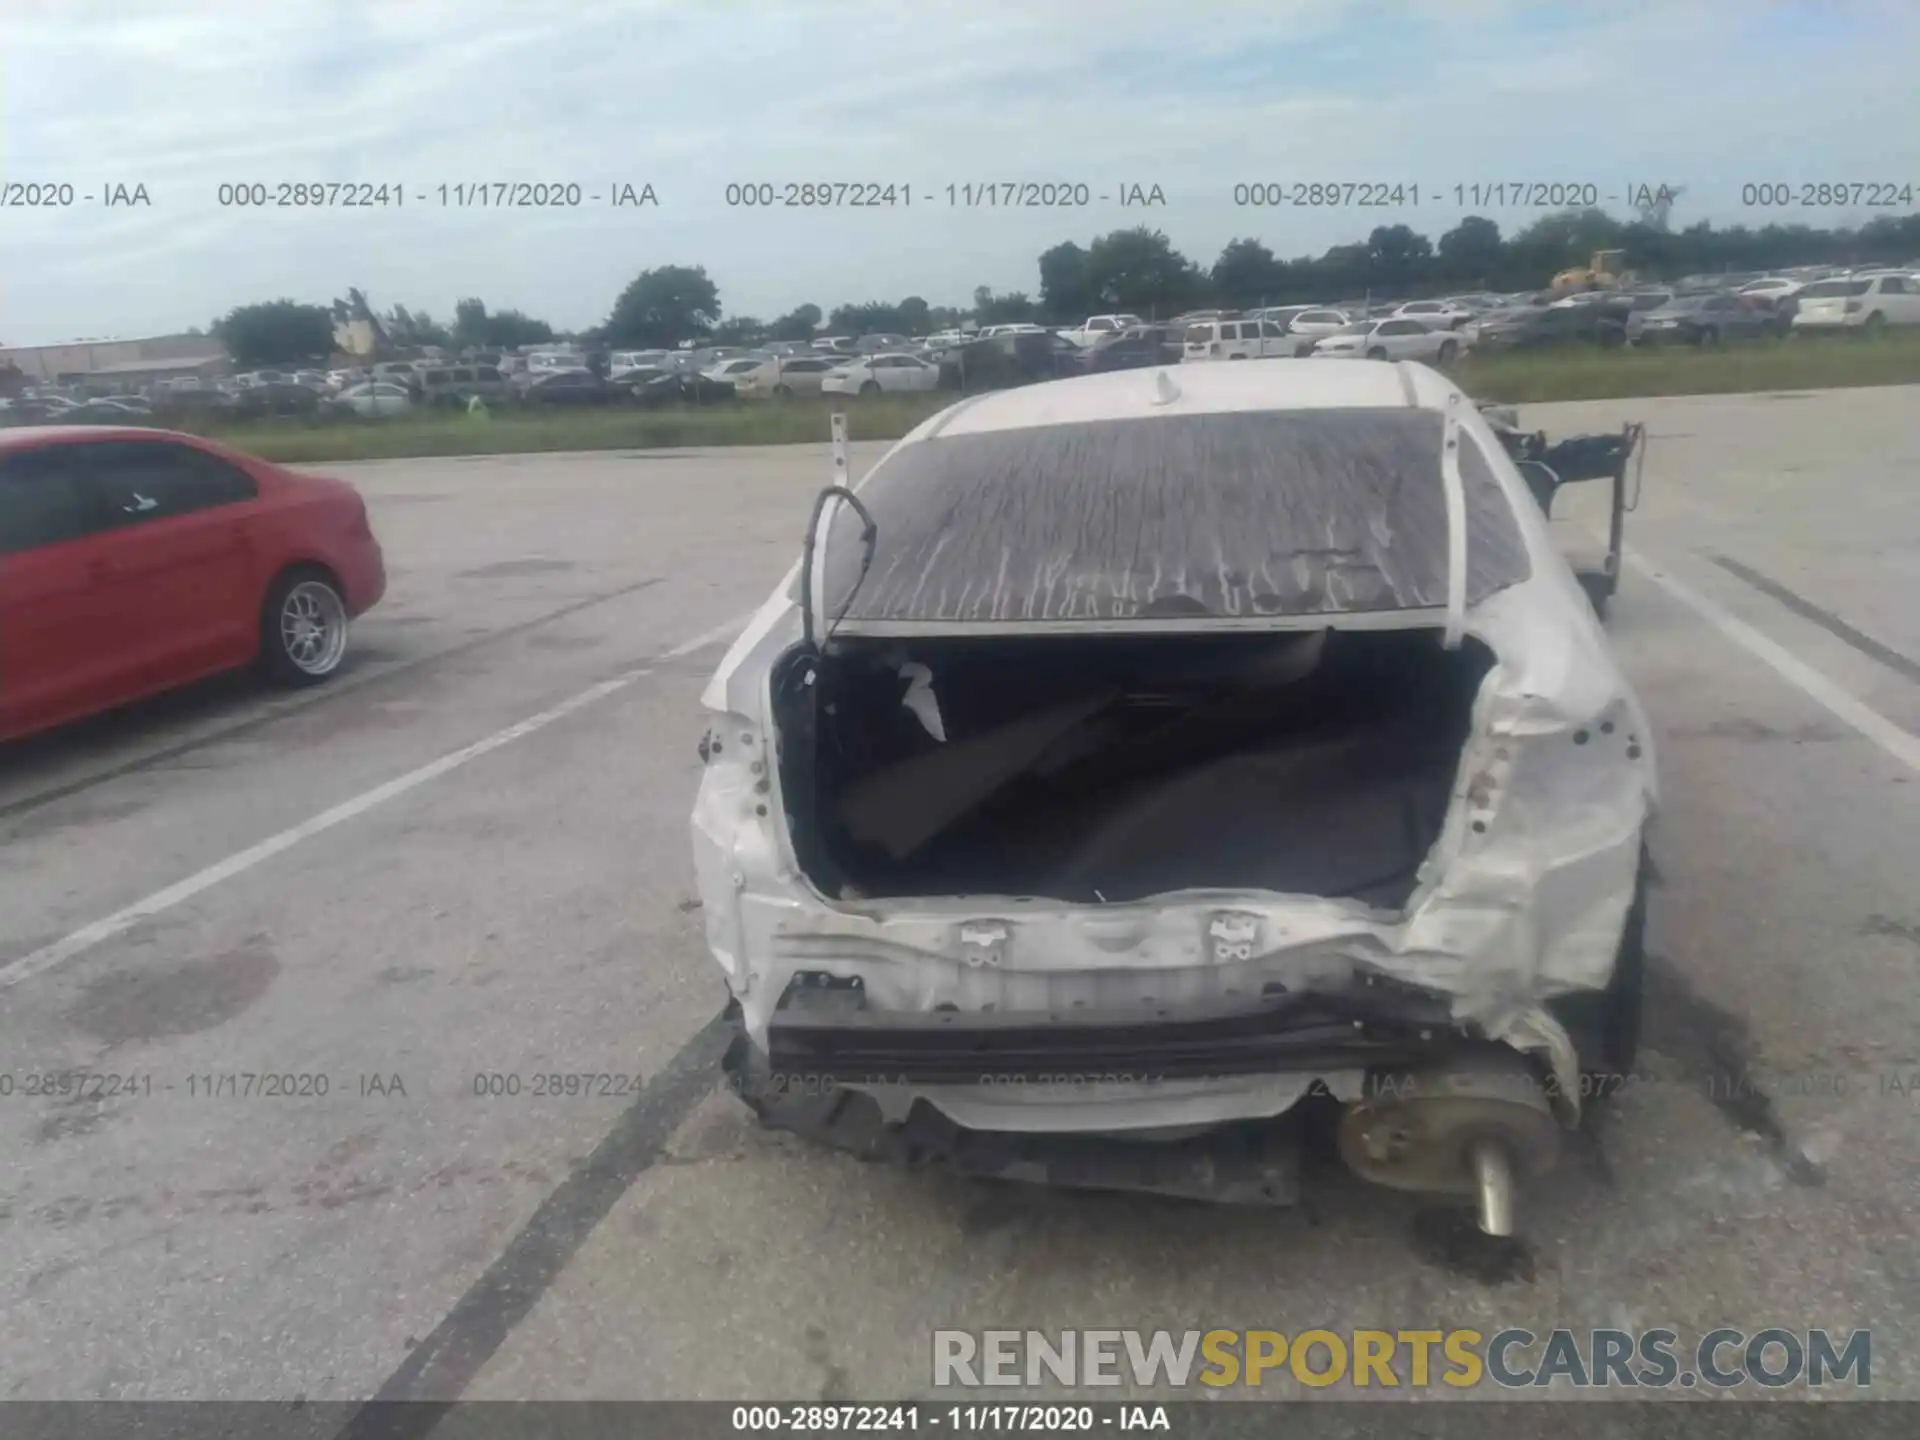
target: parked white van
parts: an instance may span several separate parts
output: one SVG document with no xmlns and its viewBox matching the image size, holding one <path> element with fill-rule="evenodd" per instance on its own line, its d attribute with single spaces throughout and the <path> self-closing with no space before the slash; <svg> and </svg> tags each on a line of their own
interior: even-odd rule
<svg viewBox="0 0 1920 1440">
<path fill-rule="evenodd" d="M 1920 277 L 1903 273 L 1884 272 L 1827 279 L 1810 284 L 1797 293 L 1798 307 L 1791 323 L 1795 331 L 1822 329 L 1851 329 L 1876 330 L 1884 326 L 1920 324 Z"/>
<path fill-rule="evenodd" d="M 1294 344 L 1285 328 L 1269 319 L 1231 320 L 1224 319 L 1199 322 L 1190 326 L 1185 334 L 1183 362 L 1197 362 L 1290 356 L 1294 353 Z"/>
</svg>

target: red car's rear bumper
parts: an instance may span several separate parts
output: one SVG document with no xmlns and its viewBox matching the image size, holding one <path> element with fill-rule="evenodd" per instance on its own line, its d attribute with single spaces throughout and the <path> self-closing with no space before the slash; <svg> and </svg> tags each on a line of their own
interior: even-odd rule
<svg viewBox="0 0 1920 1440">
<path fill-rule="evenodd" d="M 350 614 L 357 617 L 377 604 L 384 595 L 387 581 L 383 553 L 377 540 L 369 538 L 360 544 L 342 568 L 340 578 L 347 592 L 345 597 Z"/>
</svg>

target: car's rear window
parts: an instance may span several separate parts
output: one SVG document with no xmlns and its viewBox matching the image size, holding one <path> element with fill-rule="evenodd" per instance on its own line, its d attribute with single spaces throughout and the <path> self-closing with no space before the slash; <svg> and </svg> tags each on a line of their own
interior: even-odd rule
<svg viewBox="0 0 1920 1440">
<path fill-rule="evenodd" d="M 1864 296 L 1871 287 L 1871 282 L 1864 280 L 1831 280 L 1813 283 L 1800 292 L 1800 299 L 1810 299 Z"/>
<path fill-rule="evenodd" d="M 878 525 L 874 559 L 867 578 L 854 589 L 861 551 L 858 520 L 840 511 L 827 545 L 827 603 L 849 632 L 869 623 L 945 624 L 1310 615 L 1438 607 L 1446 603 L 1447 523 L 1439 458 L 1444 423 L 1435 412 L 1395 407 L 1150 417 L 935 438 L 902 448 L 878 468 L 858 492 Z M 1469 604 L 1528 577 L 1531 568 L 1517 521 L 1484 456 L 1468 443 L 1462 468 L 1468 506 Z"/>
</svg>

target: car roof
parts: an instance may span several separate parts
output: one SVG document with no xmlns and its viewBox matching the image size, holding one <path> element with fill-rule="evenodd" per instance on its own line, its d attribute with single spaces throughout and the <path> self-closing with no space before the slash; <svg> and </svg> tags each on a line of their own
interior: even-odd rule
<svg viewBox="0 0 1920 1440">
<path fill-rule="evenodd" d="M 58 425 L 54 426 L 30 426 L 0 429 L 0 452 L 15 449 L 26 449 L 51 441 L 96 440 L 148 440 L 159 438 L 182 440 L 196 444 L 201 443 L 200 437 L 180 432 L 145 426 L 90 425 Z"/>
<path fill-rule="evenodd" d="M 1344 408 L 1407 407 L 1410 387 L 1421 408 L 1440 408 L 1457 388 L 1439 374 L 1419 365 L 1330 365 L 1310 359 L 1275 358 L 1228 365 L 1184 366 L 1107 372 L 990 393 L 964 401 L 917 427 L 907 443 L 940 435 L 957 435 L 1160 415 Z M 1160 375 L 1168 376 L 1177 398 L 1162 401 Z"/>
</svg>

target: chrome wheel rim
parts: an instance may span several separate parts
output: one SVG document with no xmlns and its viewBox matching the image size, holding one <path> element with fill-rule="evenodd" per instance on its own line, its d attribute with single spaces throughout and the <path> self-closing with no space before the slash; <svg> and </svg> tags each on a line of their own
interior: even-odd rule
<svg viewBox="0 0 1920 1440">
<path fill-rule="evenodd" d="M 290 590 L 283 603 L 279 618 L 280 633 L 284 651 L 292 664 L 305 674 L 319 677 L 328 674 L 337 667 L 345 651 L 347 635 L 347 618 L 341 598 L 330 586 L 318 581 L 305 581 Z"/>
</svg>

